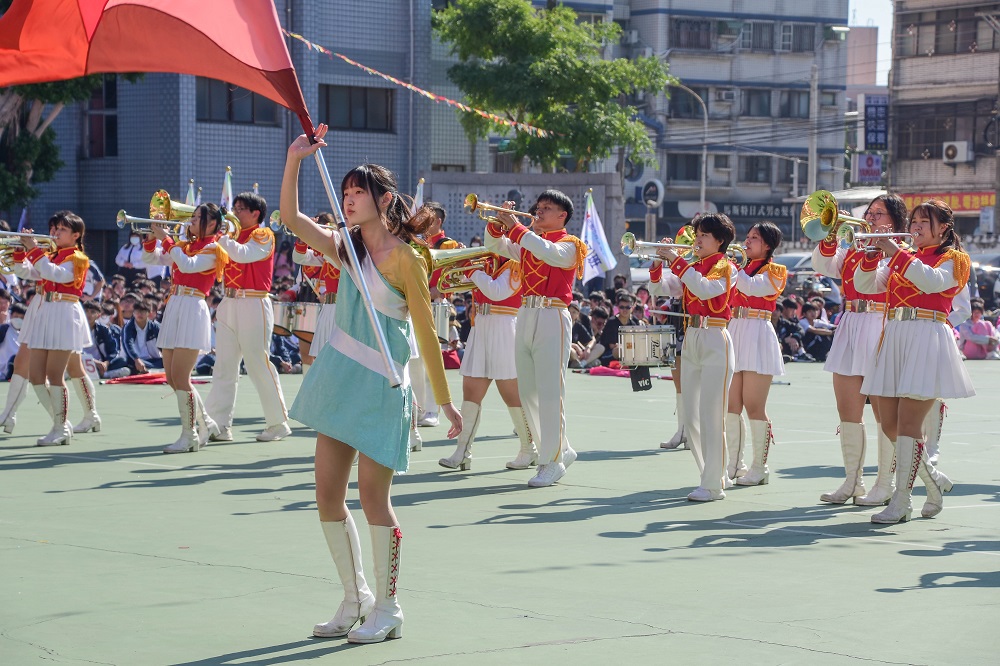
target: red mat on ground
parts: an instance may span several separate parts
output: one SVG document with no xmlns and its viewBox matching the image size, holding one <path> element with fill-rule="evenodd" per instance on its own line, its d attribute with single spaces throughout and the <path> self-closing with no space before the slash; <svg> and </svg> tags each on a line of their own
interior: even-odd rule
<svg viewBox="0 0 1000 666">
<path fill-rule="evenodd" d="M 147 374 L 130 376 L 106 380 L 102 383 L 107 384 L 125 384 L 158 385 L 162 385 L 167 384 L 164 373 L 149 373 Z M 192 379 L 191 384 L 207 384 L 208 380 L 198 380 Z"/>
</svg>

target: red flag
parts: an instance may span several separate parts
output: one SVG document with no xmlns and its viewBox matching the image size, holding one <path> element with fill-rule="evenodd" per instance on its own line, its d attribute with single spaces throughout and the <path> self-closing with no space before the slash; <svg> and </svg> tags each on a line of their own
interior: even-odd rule
<svg viewBox="0 0 1000 666">
<path fill-rule="evenodd" d="M 68 79 L 96 73 L 169 72 L 202 76 L 225 81 L 267 97 L 295 112 L 307 134 L 312 134 L 313 126 L 283 37 L 273 0 L 15 0 L 0 20 L 0 87 Z"/>
</svg>

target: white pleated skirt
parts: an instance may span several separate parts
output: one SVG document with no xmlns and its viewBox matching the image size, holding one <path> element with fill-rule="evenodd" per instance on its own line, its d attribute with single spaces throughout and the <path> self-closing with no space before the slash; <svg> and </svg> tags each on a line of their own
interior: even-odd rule
<svg viewBox="0 0 1000 666">
<path fill-rule="evenodd" d="M 498 314 L 476 315 L 475 324 L 470 331 L 460 369 L 461 376 L 485 378 L 496 380 L 517 379 L 514 349 L 515 343 L 516 316 Z"/>
<path fill-rule="evenodd" d="M 950 325 L 929 320 L 900 321 L 888 320 L 886 324 L 881 344 L 876 354 L 873 367 L 865 377 L 861 390 L 863 394 L 876 396 L 909 398 L 921 400 L 932 399 L 966 398 L 975 395 L 974 387 L 959 354 Z"/>
<path fill-rule="evenodd" d="M 42 301 L 32 322 L 27 337 L 22 330 L 22 342 L 31 349 L 72 351 L 79 352 L 92 345 L 91 334 L 85 314 L 79 302 L 57 301 Z"/>
<path fill-rule="evenodd" d="M 885 315 L 879 312 L 845 312 L 834 334 L 833 343 L 824 366 L 825 371 L 846 376 L 866 376 L 871 369 L 882 332 Z"/>
<path fill-rule="evenodd" d="M 331 339 L 335 326 L 335 321 L 336 303 L 329 303 L 321 306 L 317 319 L 316 327 L 310 349 L 311 356 L 317 356 L 322 349 Z"/>
<path fill-rule="evenodd" d="M 21 344 L 26 344 L 29 335 L 38 312 L 43 300 L 43 296 L 36 295 L 31 301 L 26 310 L 23 320 L 19 339 Z"/>
<path fill-rule="evenodd" d="M 164 312 L 157 341 L 157 347 L 162 350 L 177 349 L 189 349 L 198 350 L 204 353 L 211 351 L 211 316 L 209 308 L 204 298 L 194 296 L 175 294 L 168 299 Z"/>
<path fill-rule="evenodd" d="M 737 318 L 730 321 L 728 328 L 733 341 L 735 356 L 735 372 L 747 371 L 765 375 L 780 376 L 785 374 L 781 350 L 774 328 L 769 320 Z"/>
</svg>

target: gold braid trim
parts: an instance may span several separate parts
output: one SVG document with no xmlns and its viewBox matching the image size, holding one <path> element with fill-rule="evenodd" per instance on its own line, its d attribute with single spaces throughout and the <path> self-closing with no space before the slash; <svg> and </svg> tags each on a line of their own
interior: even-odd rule
<svg viewBox="0 0 1000 666">
<path fill-rule="evenodd" d="M 76 250 L 70 257 L 74 267 L 74 272 L 73 289 L 80 289 L 84 286 L 90 262 L 89 258 L 82 251 Z"/>
<path fill-rule="evenodd" d="M 576 277 L 582 280 L 586 258 L 589 252 L 588 246 L 580 239 L 571 235 L 566 235 L 557 242 L 571 242 L 575 244 L 576 248 L 576 260 L 573 267 L 576 269 Z"/>
<path fill-rule="evenodd" d="M 270 258 L 273 254 L 275 250 L 275 238 L 273 233 L 268 227 L 259 227 L 251 233 L 250 238 L 261 245 L 265 245 L 271 242 L 271 249 L 267 258 Z"/>
<path fill-rule="evenodd" d="M 957 250 L 949 249 L 944 254 L 945 258 L 953 260 L 954 266 L 954 275 L 960 287 L 965 287 L 970 276 L 971 268 L 971 260 L 968 254 Z"/>
<path fill-rule="evenodd" d="M 709 280 L 717 280 L 725 276 L 728 280 L 731 276 L 732 268 L 729 260 L 725 258 L 721 258 L 708 272 L 705 277 Z"/>
<path fill-rule="evenodd" d="M 216 257 L 216 262 L 214 270 L 216 278 L 216 281 L 223 281 L 225 269 L 229 262 L 229 256 L 226 250 L 219 243 L 215 243 L 214 253 Z"/>
<path fill-rule="evenodd" d="M 783 291 L 787 280 L 787 267 L 772 261 L 765 265 L 769 275 L 769 279 L 772 285 L 775 289 L 778 296 Z"/>
</svg>

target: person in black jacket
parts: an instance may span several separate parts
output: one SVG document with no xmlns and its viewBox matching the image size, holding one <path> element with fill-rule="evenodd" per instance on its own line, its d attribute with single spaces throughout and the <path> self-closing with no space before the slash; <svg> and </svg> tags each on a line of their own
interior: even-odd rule
<svg viewBox="0 0 1000 666">
<path fill-rule="evenodd" d="M 144 302 L 139 302 L 134 306 L 132 319 L 125 324 L 123 331 L 123 343 L 126 362 L 132 374 L 145 374 L 152 368 L 163 368 L 162 356 L 156 344 L 161 324 L 150 318 L 150 308 Z"/>
<path fill-rule="evenodd" d="M 91 336 L 94 344 L 90 347 L 83 350 L 93 358 L 100 378 L 116 378 L 130 375 L 126 360 L 122 355 L 119 342 L 121 332 L 112 330 L 113 324 L 103 325 L 99 321 L 102 315 L 102 307 L 95 302 L 89 301 L 83 305 L 91 331 Z"/>
</svg>

